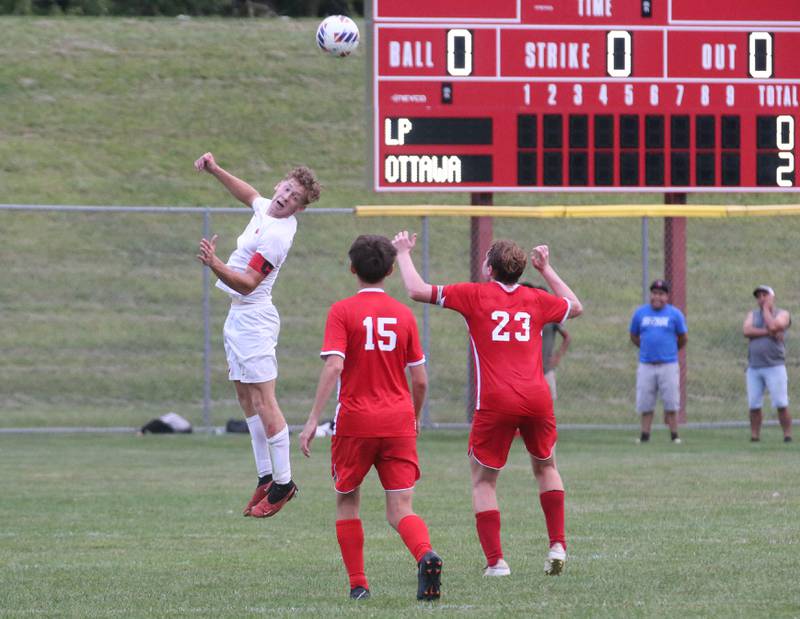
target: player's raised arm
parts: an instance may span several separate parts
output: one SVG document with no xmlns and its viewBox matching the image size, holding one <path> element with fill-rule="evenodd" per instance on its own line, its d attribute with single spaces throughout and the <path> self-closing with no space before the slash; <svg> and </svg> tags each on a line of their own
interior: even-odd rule
<svg viewBox="0 0 800 619">
<path fill-rule="evenodd" d="M 250 208 L 254 200 L 261 195 L 258 191 L 246 182 L 231 174 L 217 164 L 212 153 L 207 152 L 195 161 L 194 166 L 199 172 L 204 170 L 219 180 L 231 194 L 238 200 Z"/>
<path fill-rule="evenodd" d="M 316 434 L 319 419 L 343 369 L 344 360 L 340 355 L 332 354 L 326 357 L 324 366 L 321 372 L 313 405 L 307 421 L 299 437 L 301 450 L 305 456 L 310 457 L 310 445 Z"/>
<path fill-rule="evenodd" d="M 413 300 L 423 302 L 431 302 L 433 287 L 424 281 L 417 271 L 415 266 L 411 257 L 411 252 L 415 245 L 416 241 L 416 234 L 411 235 L 406 231 L 401 231 L 395 235 L 392 243 L 397 251 L 396 261 L 400 269 L 402 279 L 408 294 Z"/>
<path fill-rule="evenodd" d="M 583 310 L 581 302 L 575 294 L 558 275 L 551 265 L 549 259 L 549 249 L 547 245 L 541 245 L 533 248 L 531 252 L 531 264 L 540 272 L 547 283 L 553 294 L 566 298 L 570 303 L 570 310 L 567 318 L 573 318 L 582 314 Z"/>
</svg>

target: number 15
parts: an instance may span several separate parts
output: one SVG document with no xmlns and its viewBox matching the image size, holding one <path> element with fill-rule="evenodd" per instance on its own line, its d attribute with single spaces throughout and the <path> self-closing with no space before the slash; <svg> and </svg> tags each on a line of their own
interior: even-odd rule
<svg viewBox="0 0 800 619">
<path fill-rule="evenodd" d="M 396 348 L 397 338 L 396 332 L 388 327 L 397 324 L 397 318 L 393 317 L 377 317 L 378 348 L 382 351 L 391 351 Z M 373 317 L 366 317 L 362 323 L 366 330 L 366 335 L 365 350 L 375 350 Z"/>
</svg>

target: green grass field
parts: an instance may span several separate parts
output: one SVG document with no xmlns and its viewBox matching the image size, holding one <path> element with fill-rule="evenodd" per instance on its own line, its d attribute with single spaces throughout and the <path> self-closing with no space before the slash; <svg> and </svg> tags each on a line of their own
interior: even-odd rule
<svg viewBox="0 0 800 619">
<path fill-rule="evenodd" d="M 190 164 L 205 150 L 216 152 L 222 164 L 266 193 L 290 165 L 305 162 L 317 170 L 325 186 L 320 208 L 372 203 L 467 203 L 467 194 L 374 194 L 367 185 L 367 130 L 365 52 L 344 60 L 324 57 L 314 45 L 315 20 L 38 19 L 2 17 L 0 29 L 0 203 L 230 206 L 234 203 L 212 178 L 196 174 Z M 202 385 L 201 269 L 193 257 L 203 224 L 197 216 L 0 212 L 0 351 L 0 427 L 138 425 L 171 409 L 200 424 Z M 636 356 L 626 334 L 630 313 L 641 300 L 640 220 L 496 220 L 494 233 L 526 244 L 550 243 L 555 265 L 585 303 L 586 314 L 570 325 L 575 342 L 560 371 L 559 417 L 566 422 L 635 423 L 632 405 Z M 799 261 L 800 217 L 690 222 L 688 244 L 689 420 L 704 421 L 743 419 L 745 344 L 739 330 L 757 282 L 774 286 L 784 307 L 800 312 L 800 295 L 792 265 Z M 345 253 L 357 232 L 392 234 L 402 228 L 420 229 L 419 219 L 371 219 L 309 214 L 303 216 L 292 252 L 274 292 L 281 318 L 279 398 L 291 423 L 302 423 L 309 408 L 319 367 L 317 355 L 327 306 L 353 290 Z M 431 312 L 431 411 L 435 421 L 464 420 L 466 340 L 462 320 L 453 314 Z M 439 283 L 469 278 L 469 221 L 439 218 L 431 222 L 431 279 Z M 240 415 L 226 373 L 220 335 L 227 299 L 213 291 L 213 424 Z M 496 195 L 497 204 L 659 201 L 658 195 Z M 243 215 L 213 215 L 221 255 L 228 255 L 247 218 Z M 797 202 L 797 194 L 690 196 L 693 202 Z M 656 278 L 663 270 L 662 223 L 651 221 L 650 274 Z M 789 337 L 790 396 L 798 398 L 800 348 Z M 396 277 L 388 290 L 402 294 Z"/>
<path fill-rule="evenodd" d="M 800 565 L 799 493 L 795 477 L 800 465 L 797 450 L 783 444 L 777 428 L 766 428 L 760 444 L 749 444 L 746 430 L 685 431 L 683 446 L 670 445 L 665 432 L 656 432 L 651 445 L 635 446 L 631 432 L 562 431 L 558 458 L 567 489 L 568 564 L 563 576 L 549 579 L 541 572 L 546 546 L 544 522 L 522 445 L 517 441 L 499 485 L 505 552 L 513 573 L 508 579 L 486 580 L 471 513 L 464 433 L 430 432 L 420 439 L 422 475 L 414 505 L 429 525 L 433 543 L 445 560 L 443 599 L 434 605 L 416 603 L 413 559 L 383 519 L 383 497 L 373 472 L 364 483 L 362 516 L 366 534 L 366 567 L 374 598 L 358 606 L 358 616 L 656 617 L 796 617 L 800 612 L 796 575 Z M 71 435 L 67 436 L 0 436 L 0 573 L 0 617 L 138 617 L 349 616 L 354 614 L 335 536 L 328 439 L 317 439 L 310 461 L 294 451 L 294 472 L 302 493 L 272 520 L 244 519 L 239 513 L 254 484 L 249 439 L 242 435 L 154 437 Z"/>
</svg>

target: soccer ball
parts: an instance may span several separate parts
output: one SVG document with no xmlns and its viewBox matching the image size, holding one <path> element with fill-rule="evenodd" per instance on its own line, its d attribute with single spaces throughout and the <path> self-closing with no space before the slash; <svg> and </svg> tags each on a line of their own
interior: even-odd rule
<svg viewBox="0 0 800 619">
<path fill-rule="evenodd" d="M 341 15 L 335 15 L 325 18 L 320 24 L 316 32 L 317 43 L 321 50 L 334 56 L 342 57 L 347 56 L 353 52 L 357 47 L 359 42 L 359 33 L 357 25 L 349 17 Z"/>
</svg>

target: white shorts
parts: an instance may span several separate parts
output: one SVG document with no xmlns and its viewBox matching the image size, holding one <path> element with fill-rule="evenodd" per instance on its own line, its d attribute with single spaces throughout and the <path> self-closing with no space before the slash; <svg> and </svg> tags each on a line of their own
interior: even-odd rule
<svg viewBox="0 0 800 619">
<path fill-rule="evenodd" d="M 271 304 L 232 304 L 222 332 L 229 371 L 229 380 L 245 383 L 261 383 L 276 379 L 278 373 L 277 368 L 276 349 L 280 327 L 280 320 L 276 307 Z"/>
</svg>

